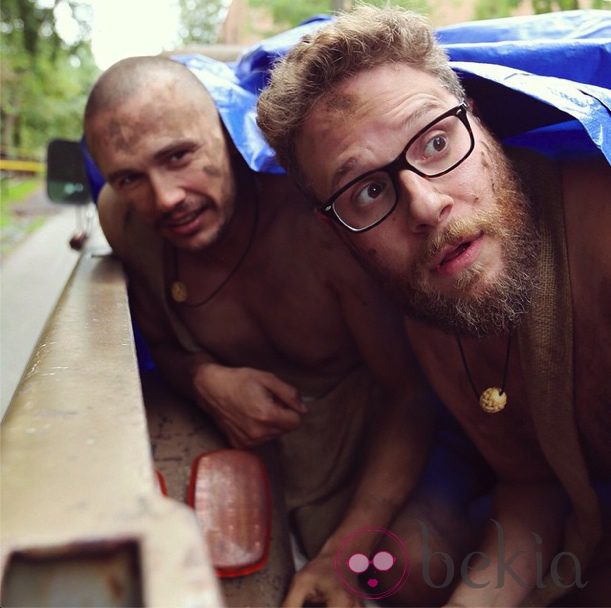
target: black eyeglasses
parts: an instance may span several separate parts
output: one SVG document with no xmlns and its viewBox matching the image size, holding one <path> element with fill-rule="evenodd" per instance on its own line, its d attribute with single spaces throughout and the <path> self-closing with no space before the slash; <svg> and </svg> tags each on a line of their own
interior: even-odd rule
<svg viewBox="0 0 611 608">
<path fill-rule="evenodd" d="M 397 176 L 400 171 L 411 170 L 421 177 L 434 178 L 447 174 L 463 162 L 471 153 L 474 148 L 474 136 L 467 117 L 467 106 L 462 103 L 439 116 L 416 133 L 409 141 L 401 153 L 391 162 L 383 167 L 371 170 L 350 181 L 319 207 L 319 211 L 331 217 L 353 232 L 363 232 L 376 226 L 386 219 L 396 208 L 399 197 L 399 190 Z"/>
</svg>

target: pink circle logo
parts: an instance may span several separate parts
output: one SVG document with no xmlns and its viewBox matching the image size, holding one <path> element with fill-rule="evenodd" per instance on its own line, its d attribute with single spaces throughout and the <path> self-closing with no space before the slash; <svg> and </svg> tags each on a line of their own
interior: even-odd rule
<svg viewBox="0 0 611 608">
<path fill-rule="evenodd" d="M 392 595 L 400 589 L 407 577 L 409 566 L 407 553 L 403 544 L 397 535 L 390 531 L 382 528 L 365 528 L 357 531 L 344 539 L 334 558 L 334 568 L 338 577 L 344 588 L 354 595 L 371 600 L 376 600 Z M 384 539 L 386 546 L 382 549 L 374 549 L 373 555 L 366 555 L 357 548 L 365 542 L 371 546 L 377 547 Z M 379 576 L 384 573 L 384 580 Z M 358 584 L 359 579 L 363 587 Z"/>
</svg>

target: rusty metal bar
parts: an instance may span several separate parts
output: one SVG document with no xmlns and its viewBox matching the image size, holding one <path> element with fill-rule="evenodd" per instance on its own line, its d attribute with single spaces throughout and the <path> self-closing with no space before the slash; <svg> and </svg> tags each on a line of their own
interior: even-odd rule
<svg viewBox="0 0 611 608">
<path fill-rule="evenodd" d="M 88 572 L 98 573 L 99 587 L 109 589 L 108 568 L 132 572 L 133 598 L 140 594 L 143 606 L 219 608 L 222 604 L 218 586 L 191 509 L 159 494 L 153 466 L 136 361 L 124 277 L 118 261 L 110 258 L 95 258 L 85 254 L 81 259 L 41 337 L 1 426 L 2 544 L 0 559 L 3 589 L 16 603 L 33 589 L 27 588 L 30 577 L 21 575 L 35 567 L 38 577 L 69 581 L 75 590 L 95 587 L 88 576 L 78 575 L 73 563 L 89 564 L 103 553 L 110 567 L 89 568 Z M 65 595 L 34 598 L 38 605 L 67 605 Z M 87 605 L 102 605 L 110 596 L 102 594 Z M 40 585 L 42 596 L 54 586 Z M 129 547 L 129 559 L 121 557 L 124 547 Z M 120 548 L 107 554 L 109 547 Z"/>
</svg>

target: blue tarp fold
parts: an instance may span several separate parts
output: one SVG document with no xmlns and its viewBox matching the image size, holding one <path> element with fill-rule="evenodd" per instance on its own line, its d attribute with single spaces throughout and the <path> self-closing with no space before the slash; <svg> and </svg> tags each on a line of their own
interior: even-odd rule
<svg viewBox="0 0 611 608">
<path fill-rule="evenodd" d="M 579 10 L 526 17 L 517 17 L 465 23 L 437 29 L 436 35 L 450 57 L 452 67 L 460 74 L 469 95 L 474 100 L 482 117 L 504 142 L 531 147 L 551 156 L 584 155 L 601 151 L 611 163 L 611 11 Z M 173 58 L 188 66 L 202 81 L 214 99 L 227 130 L 249 166 L 259 172 L 282 173 L 273 153 L 257 128 L 255 118 L 257 94 L 265 85 L 273 62 L 286 53 L 302 36 L 314 32 L 333 18 L 321 14 L 295 28 L 254 45 L 235 64 L 227 65 L 199 55 L 181 55 Z M 94 176 L 95 168 L 89 159 L 88 166 L 94 180 L 92 191 L 99 191 L 101 176 Z"/>
</svg>

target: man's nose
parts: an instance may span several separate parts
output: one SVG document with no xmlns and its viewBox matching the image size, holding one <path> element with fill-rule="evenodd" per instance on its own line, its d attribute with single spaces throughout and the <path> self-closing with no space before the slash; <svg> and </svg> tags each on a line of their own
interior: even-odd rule
<svg viewBox="0 0 611 608">
<path fill-rule="evenodd" d="M 399 196 L 405 200 L 407 209 L 409 227 L 413 232 L 422 233 L 435 228 L 449 217 L 454 203 L 452 197 L 439 191 L 434 182 L 411 171 L 401 171 L 398 176 L 399 190 Z"/>
<path fill-rule="evenodd" d="M 164 174 L 151 174 L 150 181 L 157 208 L 163 213 L 168 212 L 172 210 L 185 199 L 185 190 L 174 181 L 172 177 Z"/>
</svg>

